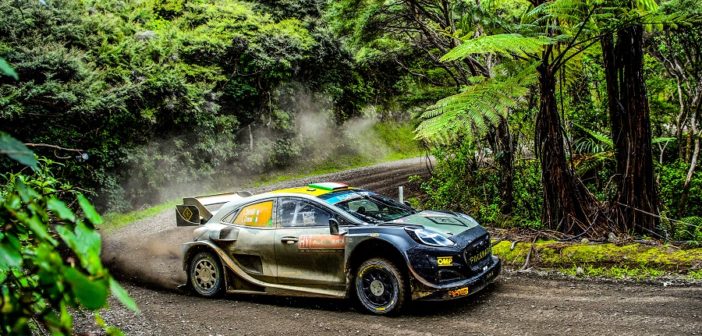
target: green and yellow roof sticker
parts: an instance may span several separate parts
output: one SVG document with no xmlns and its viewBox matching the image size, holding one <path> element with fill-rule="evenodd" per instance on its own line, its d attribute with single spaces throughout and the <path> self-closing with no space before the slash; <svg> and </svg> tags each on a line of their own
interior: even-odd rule
<svg viewBox="0 0 702 336">
<path fill-rule="evenodd" d="M 304 194 L 312 196 L 320 196 L 334 191 L 341 190 L 350 188 L 346 184 L 331 182 L 326 182 L 322 183 L 315 183 L 302 187 L 298 187 L 282 189 L 271 192 L 274 193 L 293 193 Z"/>
</svg>

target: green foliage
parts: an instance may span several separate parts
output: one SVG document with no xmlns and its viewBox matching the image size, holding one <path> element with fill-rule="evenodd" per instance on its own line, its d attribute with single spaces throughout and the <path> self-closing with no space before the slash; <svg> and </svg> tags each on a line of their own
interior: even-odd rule
<svg viewBox="0 0 702 336">
<path fill-rule="evenodd" d="M 463 59 L 471 55 L 491 53 L 498 54 L 506 56 L 537 53 L 542 50 L 544 45 L 552 44 L 554 42 L 545 37 L 527 37 L 517 34 L 495 34 L 466 39 L 459 45 L 451 50 L 442 57 L 440 61 L 450 61 Z"/>
<path fill-rule="evenodd" d="M 687 171 L 690 165 L 677 161 L 672 163 L 658 166 L 657 172 L 659 183 L 659 190 L 660 196 L 667 213 L 682 217 L 695 216 L 702 214 L 702 174 L 698 171 L 694 174 L 689 186 L 689 194 L 686 204 L 681 204 L 681 198 Z"/>
<path fill-rule="evenodd" d="M 12 63 L 20 79 L 0 76 L 0 122 L 25 142 L 45 143 L 84 150 L 89 156 L 88 161 L 68 159 L 55 172 L 98 194 L 97 205 L 102 209 L 122 210 L 159 200 L 162 186 L 212 178 L 216 172 L 266 169 L 287 164 L 304 155 L 305 149 L 295 140 L 295 109 L 274 96 L 289 82 L 304 83 L 310 91 L 328 96 L 332 103 L 328 111 L 341 122 L 358 114 L 370 90 L 350 59 L 311 4 L 304 16 L 290 4 L 269 4 L 282 11 L 276 17 L 270 16 L 267 5 L 244 2 L 153 0 L 132 2 L 67 0 L 59 1 L 0 2 L 0 56 Z M 261 148 L 254 153 L 247 153 L 248 138 L 244 136 L 250 125 L 262 137 Z M 52 150 L 38 149 L 41 155 L 55 155 Z"/>
<path fill-rule="evenodd" d="M 528 87 L 536 81 L 535 71 L 531 66 L 513 76 L 501 76 L 493 78 L 479 79 L 478 83 L 464 87 L 462 92 L 442 99 L 426 109 L 420 116 L 421 124 L 416 128 L 417 138 L 443 144 L 449 144 L 464 136 L 471 136 L 474 132 L 479 136 L 483 135 L 502 118 L 506 119 L 509 110 L 517 107 L 519 102 L 528 92 Z"/>
<path fill-rule="evenodd" d="M 127 293 L 110 275 L 100 261 L 101 237 L 93 226 L 101 223 L 101 218 L 87 199 L 71 185 L 55 178 L 50 171 L 52 162 L 44 160 L 33 175 L 7 173 L 2 176 L 3 184 L 0 188 L 0 234 L 0 292 L 3 298 L 0 304 L 1 334 L 30 334 L 32 328 L 40 328 L 56 335 L 73 334 L 72 317 L 68 308 L 78 308 L 97 310 L 107 306 L 107 297 L 111 292 L 122 304 L 135 311 L 139 309 Z M 119 330 L 103 324 L 109 334 L 120 334 Z M 9 148 L 6 143 L 0 143 L 0 150 L 5 151 Z"/>
<path fill-rule="evenodd" d="M 421 182 L 421 189 L 426 195 L 422 206 L 426 208 L 441 209 L 463 212 L 475 217 L 482 224 L 501 227 L 518 227 L 541 228 L 540 217 L 542 204 L 540 173 L 537 162 L 530 160 L 520 161 L 514 168 L 515 175 L 514 194 L 515 208 L 511 217 L 505 217 L 500 212 L 501 202 L 499 184 L 499 175 L 496 168 L 483 161 L 477 160 L 474 144 L 467 141 L 457 150 L 450 146 L 437 146 L 432 153 L 437 160 L 431 179 Z"/>
<path fill-rule="evenodd" d="M 702 217 L 698 216 L 688 216 L 690 217 L 685 217 L 674 223 L 675 229 L 673 239 L 680 241 L 695 241 L 702 244 Z"/>
</svg>

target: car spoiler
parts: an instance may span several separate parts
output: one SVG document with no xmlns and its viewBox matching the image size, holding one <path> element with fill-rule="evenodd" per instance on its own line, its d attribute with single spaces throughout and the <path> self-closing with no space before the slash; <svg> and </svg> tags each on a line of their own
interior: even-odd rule
<svg viewBox="0 0 702 336">
<path fill-rule="evenodd" d="M 219 205 L 219 208 L 226 203 L 236 200 L 251 196 L 252 194 L 247 191 L 238 191 L 240 192 L 227 193 L 203 196 L 191 197 L 187 197 L 183 198 L 183 204 L 179 205 L 176 205 L 176 222 L 177 226 L 198 226 L 204 224 L 217 212 L 207 208 Z"/>
</svg>

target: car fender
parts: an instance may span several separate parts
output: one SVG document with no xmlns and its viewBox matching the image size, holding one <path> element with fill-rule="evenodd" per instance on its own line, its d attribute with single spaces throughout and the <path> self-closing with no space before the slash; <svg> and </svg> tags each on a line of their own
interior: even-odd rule
<svg viewBox="0 0 702 336">
<path fill-rule="evenodd" d="M 360 251 L 359 248 L 363 249 L 363 246 L 367 246 L 366 244 L 373 242 L 376 242 L 389 245 L 392 248 L 401 256 L 404 265 L 397 265 L 405 269 L 409 269 L 408 256 L 406 252 L 410 245 L 405 239 L 396 235 L 385 233 L 370 232 L 372 233 L 368 233 L 352 234 L 347 237 L 347 244 L 345 254 L 345 269 L 348 279 L 351 280 L 352 274 L 352 262 L 357 253 L 363 253 L 366 251 Z M 348 285 L 350 281 L 346 282 Z"/>
</svg>

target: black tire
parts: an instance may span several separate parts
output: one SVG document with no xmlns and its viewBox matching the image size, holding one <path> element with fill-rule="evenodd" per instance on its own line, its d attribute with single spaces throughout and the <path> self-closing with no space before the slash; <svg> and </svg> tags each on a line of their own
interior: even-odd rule
<svg viewBox="0 0 702 336">
<path fill-rule="evenodd" d="M 354 278 L 354 287 L 355 297 L 359 307 L 367 312 L 378 315 L 394 315 L 400 312 L 408 299 L 407 281 L 397 266 L 393 263 L 385 259 L 379 258 L 371 258 L 362 263 L 357 269 Z"/>
<path fill-rule="evenodd" d="M 217 257 L 215 257 L 211 252 L 199 252 L 193 256 L 190 260 L 188 277 L 191 287 L 198 294 L 205 297 L 216 297 L 222 293 L 224 281 L 224 275 L 222 267 Z"/>
</svg>

